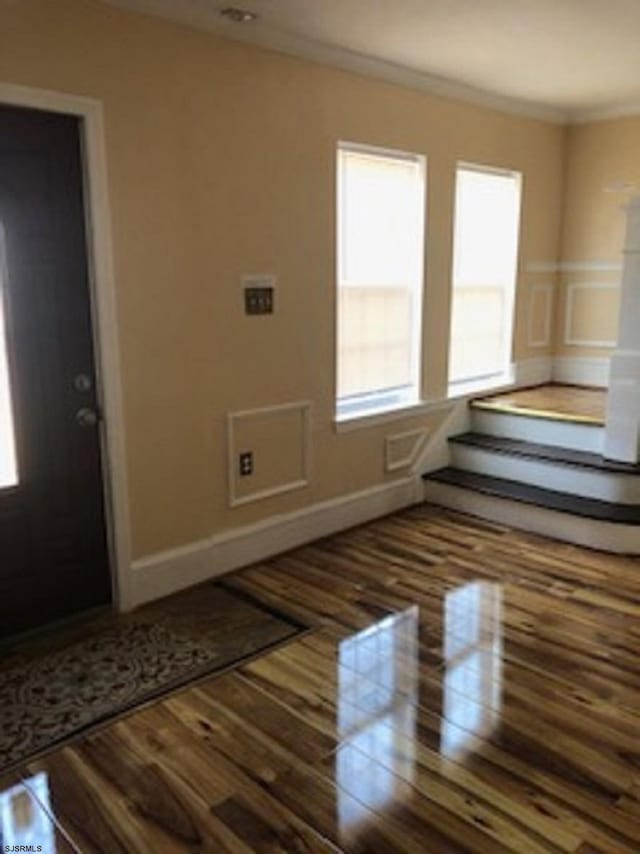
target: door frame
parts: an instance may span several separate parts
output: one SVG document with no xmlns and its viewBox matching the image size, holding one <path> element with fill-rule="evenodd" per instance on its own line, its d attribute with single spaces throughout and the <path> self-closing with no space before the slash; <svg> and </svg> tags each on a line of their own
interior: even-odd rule
<svg viewBox="0 0 640 854">
<path fill-rule="evenodd" d="M 102 102 L 93 98 L 0 82 L 0 105 L 31 108 L 78 117 L 80 126 L 87 240 L 88 274 L 98 398 L 104 413 L 101 441 L 102 453 L 102 472 L 113 603 L 118 610 L 125 611 L 133 607 L 131 568 L 131 548 L 123 396 L 122 392 L 115 278 L 113 257 L 103 112 Z"/>
</svg>

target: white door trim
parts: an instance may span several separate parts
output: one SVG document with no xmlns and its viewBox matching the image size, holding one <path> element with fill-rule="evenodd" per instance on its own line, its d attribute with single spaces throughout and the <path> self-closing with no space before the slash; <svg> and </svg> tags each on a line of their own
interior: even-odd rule
<svg viewBox="0 0 640 854">
<path fill-rule="evenodd" d="M 0 104 L 26 107 L 77 116 L 81 119 L 88 240 L 90 291 L 94 328 L 93 332 L 99 397 L 105 415 L 103 468 L 114 604 L 122 611 L 132 607 L 130 532 L 125 442 L 116 299 L 102 105 L 100 101 L 85 97 L 0 82 Z"/>
</svg>

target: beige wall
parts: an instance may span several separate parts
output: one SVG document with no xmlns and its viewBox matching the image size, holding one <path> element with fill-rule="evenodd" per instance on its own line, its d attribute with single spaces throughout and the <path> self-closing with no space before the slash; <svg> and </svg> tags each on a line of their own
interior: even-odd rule
<svg viewBox="0 0 640 854">
<path fill-rule="evenodd" d="M 428 193 L 424 368 L 426 395 L 437 397 L 445 392 L 454 169 L 457 159 L 519 169 L 524 173 L 521 270 L 530 262 L 557 259 L 563 173 L 564 129 L 543 122 L 508 116 L 240 45 L 156 19 L 129 14 L 90 0 L 0 0 L 0 80 L 99 98 L 104 104 L 118 299 L 134 553 L 137 557 L 187 543 L 253 520 L 379 483 L 391 476 L 384 471 L 384 437 L 430 421 L 416 418 L 342 434 L 334 431 L 334 150 L 339 139 L 410 150 L 428 157 Z M 226 413 L 301 400 L 312 402 L 310 486 L 291 493 L 234 509 L 228 508 Z M 278 275 L 275 316 L 249 319 L 242 315 L 239 276 L 253 271 Z M 523 274 L 517 291 L 515 358 L 541 355 L 528 344 L 527 305 L 538 276 Z M 279 449 L 285 471 L 291 469 L 286 438 Z"/>
<path fill-rule="evenodd" d="M 563 223 L 562 260 L 573 268 L 562 274 L 558 303 L 556 349 L 561 355 L 602 357 L 610 355 L 611 347 L 594 346 L 588 342 L 608 341 L 617 329 L 618 315 L 620 270 L 598 268 L 621 265 L 625 223 L 623 206 L 627 197 L 625 192 L 610 190 L 625 184 L 635 185 L 640 190 L 640 117 L 628 117 L 614 120 L 594 122 L 572 126 L 567 132 L 566 172 L 566 192 Z M 567 342 L 575 338 L 586 343 L 573 345 Z"/>
<path fill-rule="evenodd" d="M 623 244 L 625 219 L 622 208 L 625 201 L 625 193 L 609 191 L 617 184 L 634 184 L 640 190 L 640 116 L 588 123 L 569 127 L 567 135 L 567 181 L 562 251 L 565 260 L 582 261 L 604 261 L 619 262 Z"/>
</svg>

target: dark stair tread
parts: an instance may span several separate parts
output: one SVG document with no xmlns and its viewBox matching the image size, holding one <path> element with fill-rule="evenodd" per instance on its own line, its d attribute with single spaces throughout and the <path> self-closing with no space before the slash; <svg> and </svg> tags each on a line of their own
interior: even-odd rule
<svg viewBox="0 0 640 854">
<path fill-rule="evenodd" d="M 606 459 L 596 453 L 554 446 L 474 432 L 471 432 L 452 437 L 448 441 L 455 443 L 503 454 L 560 463 L 567 465 L 594 469 L 605 472 L 635 475 L 640 475 L 640 465 L 621 462 Z"/>
<path fill-rule="evenodd" d="M 424 479 L 471 490 L 488 495 L 534 505 L 547 509 L 596 520 L 628 525 L 640 524 L 640 505 L 631 505 L 619 504 L 538 487 L 511 480 L 466 471 L 451 467 L 447 467 L 425 475 Z"/>
</svg>

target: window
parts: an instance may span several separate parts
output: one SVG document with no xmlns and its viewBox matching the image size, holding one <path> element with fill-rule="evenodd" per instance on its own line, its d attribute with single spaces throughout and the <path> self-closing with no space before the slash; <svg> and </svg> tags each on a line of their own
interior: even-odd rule
<svg viewBox="0 0 640 854">
<path fill-rule="evenodd" d="M 510 365 L 514 298 L 516 284 L 521 196 L 521 175 L 516 173 L 460 164 L 457 171 L 455 212 L 451 334 L 450 340 L 449 381 L 451 385 L 495 377 L 506 373 Z"/>
<path fill-rule="evenodd" d="M 18 482 L 14 426 L 7 352 L 6 330 L 3 306 L 4 300 L 3 291 L 4 279 L 3 275 L 4 265 L 4 244 L 3 233 L 0 227 L 0 489 L 15 486 Z"/>
<path fill-rule="evenodd" d="M 425 163 L 423 157 L 342 144 L 338 147 L 338 183 L 337 238 L 338 248 L 337 379 L 338 416 L 346 417 L 409 405 L 419 400 L 421 312 L 424 244 Z"/>
</svg>

